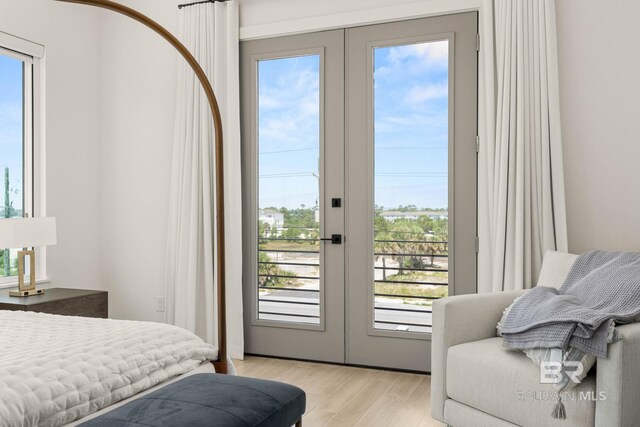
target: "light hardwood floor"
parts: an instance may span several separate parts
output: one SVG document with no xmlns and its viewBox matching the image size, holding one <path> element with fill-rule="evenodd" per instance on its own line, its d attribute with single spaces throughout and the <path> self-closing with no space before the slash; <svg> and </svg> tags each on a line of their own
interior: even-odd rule
<svg viewBox="0 0 640 427">
<path fill-rule="evenodd" d="M 436 427 L 445 426 L 430 417 L 430 376 L 316 363 L 256 357 L 251 356 L 242 361 L 234 361 L 239 375 L 279 381 L 295 385 L 303 389 L 307 396 L 307 409 L 303 419 L 303 427 L 317 427 L 321 426 L 338 427 L 364 426 L 369 427 Z"/>
</svg>

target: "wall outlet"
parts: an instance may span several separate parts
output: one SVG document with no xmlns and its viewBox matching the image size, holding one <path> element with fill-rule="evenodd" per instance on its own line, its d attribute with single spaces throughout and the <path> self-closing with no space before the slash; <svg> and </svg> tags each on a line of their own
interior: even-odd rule
<svg viewBox="0 0 640 427">
<path fill-rule="evenodd" d="M 165 310 L 165 297 L 163 296 L 157 296 L 156 299 L 156 306 L 157 304 L 156 311 L 159 312 L 164 312 Z"/>
</svg>

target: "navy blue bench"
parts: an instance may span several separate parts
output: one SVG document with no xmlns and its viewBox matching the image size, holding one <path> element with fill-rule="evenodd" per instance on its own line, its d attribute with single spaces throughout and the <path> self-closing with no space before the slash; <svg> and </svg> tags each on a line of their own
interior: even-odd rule
<svg viewBox="0 0 640 427">
<path fill-rule="evenodd" d="M 270 381 L 226 375 L 212 374 L 197 374 L 185 378 L 132 401 L 101 416 L 80 425 L 84 427 L 137 427 L 141 426 L 160 427 L 178 427 L 182 426 L 195 427 L 289 427 L 293 425 L 300 427 L 306 404 L 306 397 L 304 391 L 291 385 Z"/>
</svg>

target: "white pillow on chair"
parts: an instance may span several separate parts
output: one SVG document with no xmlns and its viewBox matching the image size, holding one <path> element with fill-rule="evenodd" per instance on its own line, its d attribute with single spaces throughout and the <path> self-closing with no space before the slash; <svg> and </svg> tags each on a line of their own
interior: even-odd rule
<svg viewBox="0 0 640 427">
<path fill-rule="evenodd" d="M 537 284 L 537 286 L 543 286 L 552 287 L 558 289 L 562 286 L 571 268 L 578 257 L 578 255 L 568 253 L 553 251 L 547 251 L 544 256 L 542 266 Z"/>
</svg>

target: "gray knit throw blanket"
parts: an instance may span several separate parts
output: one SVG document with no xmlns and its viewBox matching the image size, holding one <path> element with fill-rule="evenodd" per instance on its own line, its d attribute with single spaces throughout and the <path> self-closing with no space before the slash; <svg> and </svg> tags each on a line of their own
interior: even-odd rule
<svg viewBox="0 0 640 427">
<path fill-rule="evenodd" d="M 622 323 L 634 321 L 640 316 L 640 253 L 593 251 L 579 255 L 560 290 L 542 286 L 534 288 L 517 300 L 506 317 L 502 330 L 505 347 L 513 349 L 552 348 L 563 348 L 573 347 L 598 357 L 607 357 L 607 332 L 611 322 Z"/>
</svg>

